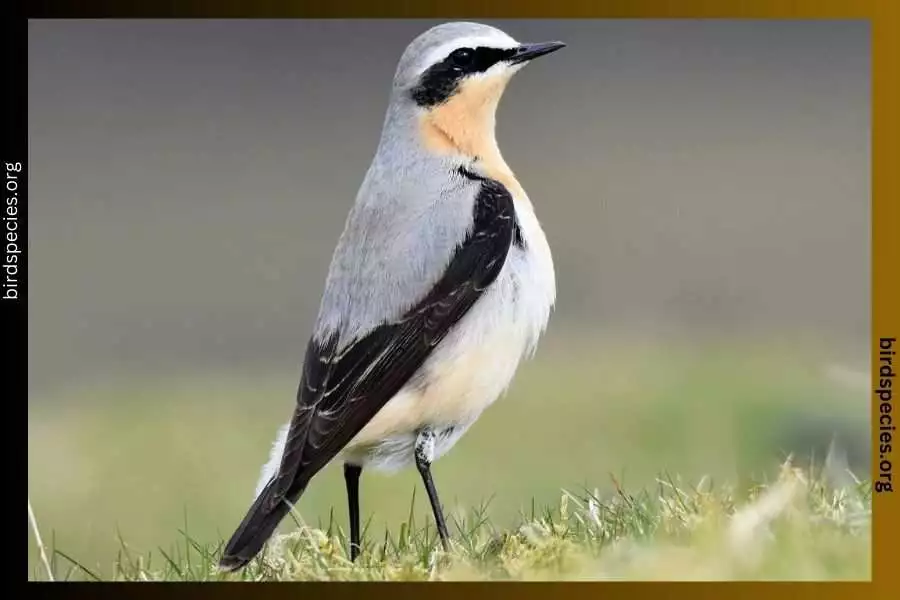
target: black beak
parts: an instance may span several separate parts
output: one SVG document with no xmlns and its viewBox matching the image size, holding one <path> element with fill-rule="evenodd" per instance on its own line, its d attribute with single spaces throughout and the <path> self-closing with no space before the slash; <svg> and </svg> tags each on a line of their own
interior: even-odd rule
<svg viewBox="0 0 900 600">
<path fill-rule="evenodd" d="M 512 57 L 508 58 L 511 64 L 517 64 L 529 61 L 540 56 L 553 52 L 566 46 L 564 43 L 556 41 L 552 42 L 530 43 L 523 44 L 518 47 Z"/>
</svg>

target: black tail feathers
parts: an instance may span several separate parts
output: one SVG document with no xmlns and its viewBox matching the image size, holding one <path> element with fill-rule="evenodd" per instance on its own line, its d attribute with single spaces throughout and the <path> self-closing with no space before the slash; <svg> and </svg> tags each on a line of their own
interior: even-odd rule
<svg viewBox="0 0 900 600">
<path fill-rule="evenodd" d="M 271 482 L 261 492 L 228 542 L 219 563 L 219 567 L 224 570 L 233 571 L 240 569 L 252 560 L 260 551 L 285 516 L 290 512 L 291 505 L 303 490 L 293 495 L 293 500 L 283 499 L 273 505 L 271 500 L 272 492 Z"/>
</svg>

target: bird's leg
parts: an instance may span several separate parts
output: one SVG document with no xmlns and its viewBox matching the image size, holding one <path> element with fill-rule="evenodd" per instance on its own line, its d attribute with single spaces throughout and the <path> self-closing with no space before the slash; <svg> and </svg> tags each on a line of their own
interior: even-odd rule
<svg viewBox="0 0 900 600">
<path fill-rule="evenodd" d="M 434 458 L 435 444 L 435 432 L 430 428 L 426 427 L 419 432 L 415 446 L 415 460 L 417 468 L 422 478 L 432 508 L 438 531 L 444 551 L 449 551 L 449 538 L 443 513 L 432 477 L 430 468 Z"/>
<path fill-rule="evenodd" d="M 362 471 L 362 467 L 346 463 L 344 465 L 344 475 L 347 493 L 349 510 L 350 530 L 350 557 L 351 561 L 355 561 L 360 552 L 360 522 L 359 499 L 359 479 Z"/>
</svg>

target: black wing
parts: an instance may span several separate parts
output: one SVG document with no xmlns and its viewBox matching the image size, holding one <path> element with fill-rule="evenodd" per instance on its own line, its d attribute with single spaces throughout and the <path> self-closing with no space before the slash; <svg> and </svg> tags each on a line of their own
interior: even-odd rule
<svg viewBox="0 0 900 600">
<path fill-rule="evenodd" d="M 512 196 L 502 184 L 461 169 L 461 175 L 482 182 L 475 202 L 472 229 L 456 250 L 444 274 L 431 291 L 397 321 L 385 323 L 337 354 L 336 336 L 320 344 L 313 340 L 309 343 L 298 395 L 298 401 L 289 430 L 279 471 L 271 485 L 270 506 L 300 494 L 311 477 L 329 462 L 415 374 L 435 347 L 467 312 L 499 274 L 505 262 L 517 226 Z"/>
</svg>

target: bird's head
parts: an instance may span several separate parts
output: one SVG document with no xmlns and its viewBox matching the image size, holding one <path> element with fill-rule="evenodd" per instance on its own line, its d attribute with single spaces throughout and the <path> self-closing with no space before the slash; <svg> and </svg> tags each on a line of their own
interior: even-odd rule
<svg viewBox="0 0 900 600">
<path fill-rule="evenodd" d="M 436 142 L 449 142 L 458 150 L 468 154 L 476 150 L 465 146 L 478 145 L 478 140 L 487 136 L 493 139 L 494 117 L 497 104 L 512 75 L 534 59 L 564 47 L 562 42 L 521 43 L 497 28 L 472 22 L 452 22 L 433 27 L 420 35 L 410 43 L 401 57 L 394 79 L 394 101 L 412 107 L 423 128 L 422 132 L 431 147 Z M 449 139 L 434 139 L 434 135 Z"/>
<path fill-rule="evenodd" d="M 423 33 L 410 43 L 400 60 L 394 81 L 395 89 L 407 93 L 417 105 L 427 110 L 437 108 L 454 98 L 484 95 L 488 89 L 502 89 L 513 74 L 533 59 L 564 47 L 562 42 L 520 43 L 499 29 L 482 24 L 466 22 L 453 22 L 436 26 Z"/>
</svg>

